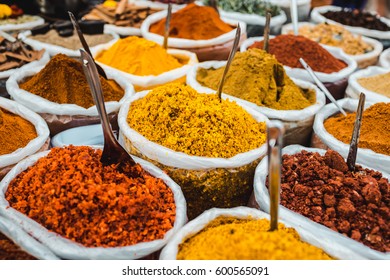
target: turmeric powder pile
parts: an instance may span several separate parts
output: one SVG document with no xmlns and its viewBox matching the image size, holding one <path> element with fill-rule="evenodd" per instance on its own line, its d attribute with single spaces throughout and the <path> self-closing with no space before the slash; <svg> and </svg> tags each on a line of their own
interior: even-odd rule
<svg viewBox="0 0 390 280">
<path fill-rule="evenodd" d="M 196 156 L 229 158 L 241 153 L 260 147 L 265 142 L 266 132 L 265 122 L 258 122 L 241 107 L 234 102 L 227 100 L 220 101 L 217 95 L 211 94 L 200 94 L 191 87 L 179 84 L 170 84 L 158 87 L 149 92 L 146 96 L 132 103 L 126 120 L 132 128 L 151 141 L 176 151 Z"/>
<path fill-rule="evenodd" d="M 295 229 L 286 227 L 280 223 L 277 231 L 269 232 L 269 221 L 265 219 L 254 220 L 250 219 L 239 219 L 227 217 L 221 217 L 212 221 L 202 230 L 196 234 L 184 240 L 179 246 L 177 257 L 178 260 L 251 260 L 255 259 L 278 260 L 328 260 L 333 259 L 322 250 L 301 240 Z"/>
<path fill-rule="evenodd" d="M 9 154 L 15 151 L 19 148 L 23 148 L 32 140 L 37 137 L 37 133 L 33 124 L 21 117 L 5 110 L 0 108 L 0 156 L 5 154 Z"/>
<path fill-rule="evenodd" d="M 158 75 L 171 70 L 181 67 L 183 64 L 176 58 L 168 53 L 163 47 L 152 41 L 134 36 L 132 36 L 122 39 L 120 39 L 108 49 L 103 51 L 96 56 L 96 60 L 107 65 L 117 69 L 131 74 L 140 76 L 153 75 Z"/>
<path fill-rule="evenodd" d="M 85 108 L 88 108 L 94 105 L 93 98 L 85 75 L 83 71 L 81 62 L 71 58 L 63 54 L 58 54 L 53 57 L 41 71 L 19 85 L 19 87 L 31 93 L 42 97 L 50 101 L 61 104 L 75 104 Z M 113 80 L 107 80 L 100 76 L 100 80 L 102 87 L 105 102 L 112 101 L 118 101 L 124 96 L 124 90 Z"/>
<path fill-rule="evenodd" d="M 303 109 L 315 103 L 316 99 L 315 92 L 311 90 L 300 89 L 287 75 L 282 66 L 273 55 L 269 54 L 262 50 L 258 49 L 250 49 L 242 53 L 237 53 L 232 62 L 225 81 L 223 92 L 228 94 L 248 101 L 254 103 L 259 106 L 263 106 L 279 110 L 298 110 Z M 211 68 L 209 69 L 199 68 L 197 75 L 197 81 L 202 85 L 216 90 L 218 88 L 225 66 L 217 69 Z"/>
<path fill-rule="evenodd" d="M 364 148 L 373 150 L 375 152 L 387 155 L 390 155 L 390 103 L 376 103 L 363 112 L 361 128 L 360 129 L 359 148 Z M 337 139 L 346 144 L 350 143 L 355 120 L 356 113 L 349 113 L 345 116 L 339 114 L 324 121 L 324 128 Z"/>
</svg>

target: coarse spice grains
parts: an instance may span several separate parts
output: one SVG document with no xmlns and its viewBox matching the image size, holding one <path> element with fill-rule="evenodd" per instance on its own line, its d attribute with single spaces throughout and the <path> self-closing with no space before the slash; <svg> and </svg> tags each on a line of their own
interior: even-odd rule
<svg viewBox="0 0 390 280">
<path fill-rule="evenodd" d="M 179 250 L 177 256 L 177 260 L 241 260 L 256 259 L 279 260 L 328 260 L 333 259 L 321 249 L 300 240 L 299 234 L 292 228 L 287 228 L 280 222 L 277 231 L 269 232 L 269 226 L 270 222 L 266 219 L 239 219 L 228 217 L 221 217 L 212 221 L 201 231 L 185 239 L 179 246 Z"/>
<path fill-rule="evenodd" d="M 103 166 L 100 161 L 102 151 L 83 146 L 70 146 L 63 148 L 53 148 L 48 155 L 40 159 L 32 166 L 22 172 L 11 181 L 5 195 L 7 200 L 13 208 L 41 224 L 47 229 L 88 247 L 121 247 L 163 238 L 166 232 L 172 228 L 175 220 L 176 210 L 173 193 L 163 180 L 152 176 L 148 173 L 138 164 L 130 168 L 131 176 L 118 172 L 115 165 Z"/>
<path fill-rule="evenodd" d="M 191 87 L 178 84 L 170 84 L 153 89 L 144 97 L 135 101 L 131 104 L 127 118 L 129 125 L 149 140 L 178 152 L 182 152 L 193 156 L 230 158 L 238 154 L 258 148 L 265 143 L 266 127 L 265 122 L 258 122 L 240 106 L 228 100 L 220 100 L 216 94 L 200 94 Z"/>
<path fill-rule="evenodd" d="M 20 247 L 13 242 L 0 232 L 0 260 L 32 260 L 36 259 L 36 258 L 23 251 Z"/>
<path fill-rule="evenodd" d="M 15 151 L 19 148 L 23 148 L 32 140 L 37 137 L 37 133 L 35 129 L 34 125 L 27 120 L 19 116 L 0 108 L 0 155 L 9 154 Z"/>
<path fill-rule="evenodd" d="M 363 113 L 359 139 L 359 148 L 364 148 L 374 150 L 372 151 L 390 156 L 390 103 L 376 103 L 365 110 Z M 346 144 L 350 143 L 354 125 L 356 113 L 349 113 L 345 116 L 338 114 L 325 120 L 324 125 L 325 129 L 337 139 Z"/>
</svg>

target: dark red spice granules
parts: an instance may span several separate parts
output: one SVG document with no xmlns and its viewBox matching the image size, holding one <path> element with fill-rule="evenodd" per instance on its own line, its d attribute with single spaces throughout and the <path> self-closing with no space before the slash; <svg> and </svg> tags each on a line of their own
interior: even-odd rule
<svg viewBox="0 0 390 280">
<path fill-rule="evenodd" d="M 365 169 L 358 165 L 355 172 L 350 172 L 344 160 L 337 152 L 328 150 L 324 157 L 319 154 L 306 151 L 292 155 L 283 155 L 281 203 L 284 206 L 334 230 L 360 242 L 373 249 L 383 252 L 390 252 L 390 185 L 388 180 L 382 177 L 382 173 L 369 169 Z"/>
<path fill-rule="evenodd" d="M 100 159 L 102 151 L 86 147 L 69 146 L 65 148 L 53 148 L 47 156 L 40 159 L 32 166 L 12 180 L 6 192 L 6 198 L 12 207 L 41 224 L 48 229 L 74 241 L 78 242 L 88 247 L 114 247 L 131 245 L 163 238 L 166 232 L 173 227 L 176 210 L 173 193 L 169 187 L 160 179 L 154 177 L 145 171 L 138 164 L 132 167 L 131 174 L 138 174 L 135 178 L 129 177 L 115 169 L 115 165 L 107 166 L 102 166 Z"/>
<path fill-rule="evenodd" d="M 344 62 L 337 59 L 319 44 L 318 43 L 300 35 L 298 36 L 286 34 L 288 35 L 279 35 L 269 41 L 269 53 L 274 55 L 279 62 L 287 66 L 294 68 L 304 68 L 299 61 L 299 58 L 303 58 L 308 65 L 315 71 L 319 72 L 328 73 L 338 72 L 348 65 Z M 259 42 L 256 42 L 248 48 L 263 48 L 263 41 Z"/>
<path fill-rule="evenodd" d="M 13 242 L 0 232 L 0 260 L 31 260 L 36 259 L 36 258 L 23 251 L 20 247 Z"/>
</svg>

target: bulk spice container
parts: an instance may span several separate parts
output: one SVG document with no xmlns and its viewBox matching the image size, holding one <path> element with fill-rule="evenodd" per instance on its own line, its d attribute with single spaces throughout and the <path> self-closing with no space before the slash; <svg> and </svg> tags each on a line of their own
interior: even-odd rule
<svg viewBox="0 0 390 280">
<path fill-rule="evenodd" d="M 263 34 L 266 21 L 266 12 L 271 12 L 270 32 L 274 34 L 280 33 L 282 25 L 287 19 L 285 12 L 281 10 L 277 3 L 272 4 L 261 0 L 250 1 L 230 0 L 218 0 L 218 10 L 221 17 L 233 20 L 237 20 L 245 22 L 247 25 L 247 31 L 248 37 L 255 36 L 261 34 Z M 210 5 L 211 1 L 209 0 L 198 1 L 206 5 Z"/>
<path fill-rule="evenodd" d="M 160 170 L 151 164 L 135 158 L 138 164 L 126 167 L 123 171 L 119 171 L 116 165 L 103 166 L 100 160 L 102 151 L 85 146 L 69 146 L 62 148 L 54 148 L 49 151 L 40 153 L 20 162 L 0 183 L 0 215 L 5 216 L 48 248 L 58 257 L 68 259 L 136 259 L 145 257 L 160 250 L 169 239 L 186 222 L 186 203 L 179 186 Z"/>
<path fill-rule="evenodd" d="M 390 259 L 389 212 L 389 197 L 390 193 L 389 174 L 382 172 L 378 169 L 373 169 L 371 164 L 363 167 L 357 164 L 355 172 L 349 171 L 345 159 L 335 151 L 309 148 L 293 145 L 283 149 L 281 188 L 281 206 L 279 210 L 279 216 L 281 220 L 289 221 L 293 225 L 298 225 L 323 238 L 330 244 L 336 242 L 348 248 L 355 253 L 365 258 L 374 259 Z M 267 187 L 267 158 L 264 158 L 256 170 L 254 185 L 255 198 L 262 211 L 269 212 L 269 195 Z"/>
<path fill-rule="evenodd" d="M 379 56 L 383 49 L 382 43 L 374 39 L 359 35 L 355 35 L 340 25 L 327 23 L 313 24 L 309 22 L 301 22 L 298 24 L 299 28 L 299 34 L 312 40 L 330 47 L 334 47 L 342 49 L 348 56 L 357 62 L 358 68 L 365 68 L 371 65 L 375 65 L 378 61 Z M 282 34 L 293 34 L 293 28 L 292 24 L 283 25 Z"/>
<path fill-rule="evenodd" d="M 212 59 L 218 59 L 222 60 L 227 58 L 234 42 L 237 24 L 239 23 L 241 28 L 241 40 L 246 40 L 246 25 L 244 22 L 222 18 L 219 15 L 212 7 L 200 6 L 192 3 L 187 5 L 183 8 L 172 13 L 172 18 L 170 24 L 170 29 L 169 33 L 168 46 L 174 48 L 195 52 L 200 62 Z M 154 41 L 162 45 L 165 25 L 165 19 L 167 15 L 167 11 L 161 11 L 150 16 L 144 21 L 141 27 L 142 36 L 146 39 Z"/>
<path fill-rule="evenodd" d="M 390 172 L 390 147 L 388 139 L 390 138 L 389 133 L 388 122 L 390 111 L 390 103 L 379 103 L 375 104 L 370 102 L 366 102 L 363 114 L 359 142 L 359 147 L 357 157 L 358 161 L 379 170 Z M 329 148 L 339 152 L 342 156 L 347 157 L 349 149 L 350 138 L 352 134 L 355 117 L 355 113 L 349 113 L 346 118 L 337 114 L 339 112 L 336 106 L 332 104 L 327 104 L 316 116 L 313 127 L 314 132 L 312 142 L 312 147 L 322 148 L 326 149 Z M 337 102 L 348 112 L 356 112 L 358 101 L 357 99 L 344 99 Z"/>
<path fill-rule="evenodd" d="M 283 121 L 287 131 L 284 136 L 284 142 L 286 145 L 295 143 L 308 144 L 312 130 L 312 124 L 314 120 L 314 116 L 325 103 L 325 97 L 318 89 L 311 84 L 300 80 L 290 79 L 285 72 L 282 66 L 274 57 L 259 49 L 251 49 L 241 53 L 237 53 L 234 59 L 227 75 L 223 90 L 225 97 L 244 105 L 264 114 L 271 119 L 277 119 Z M 209 61 L 194 66 L 187 76 L 187 83 L 196 89 L 200 92 L 214 93 L 218 86 L 222 76 L 226 62 L 222 61 Z"/>
<path fill-rule="evenodd" d="M 336 99 L 343 98 L 347 84 L 348 76 L 354 72 L 357 67 L 357 63 L 342 51 L 338 49 L 323 47 L 319 44 L 309 39 L 302 36 L 297 36 L 285 34 L 274 37 L 270 37 L 269 46 L 269 52 L 274 55 L 279 62 L 283 64 L 288 75 L 292 77 L 309 81 L 314 82 L 309 74 L 299 62 L 299 58 L 303 58 L 316 74 L 319 79 Z M 245 41 L 241 47 L 241 52 L 249 48 L 263 48 L 263 37 L 253 37 Z"/>
<path fill-rule="evenodd" d="M 0 97 L 0 181 L 11 169 L 17 163 L 24 158 L 49 148 L 49 130 L 44 120 L 38 115 L 22 105 L 10 100 Z"/>
<path fill-rule="evenodd" d="M 269 215 L 256 209 L 244 207 L 237 207 L 229 209 L 220 209 L 216 208 L 205 211 L 202 215 L 185 225 L 170 241 L 161 252 L 160 259 L 166 260 L 171 259 L 202 259 L 206 260 L 215 259 L 223 260 L 252 259 L 302 259 L 308 259 L 312 260 L 319 259 L 327 260 L 335 258 L 346 259 L 363 259 L 360 255 L 341 243 L 337 238 L 329 238 L 321 232 L 310 232 L 304 227 L 296 225 L 292 226 L 291 220 L 280 220 L 278 231 L 269 232 Z"/>
<path fill-rule="evenodd" d="M 8 92 L 14 100 L 39 114 L 44 118 L 48 125 L 52 136 L 64 130 L 72 127 L 96 123 L 100 123 L 97 110 L 93 102 L 89 87 L 80 62 L 67 56 L 62 54 L 58 54 L 51 59 L 46 65 L 27 67 L 23 71 L 17 72 L 11 75 L 6 84 Z M 106 72 L 109 81 L 101 77 L 101 81 L 106 102 L 106 109 L 114 126 L 117 113 L 121 104 L 125 98 L 131 96 L 134 92 L 133 86 L 122 77 L 108 70 Z"/>
<path fill-rule="evenodd" d="M 119 115 L 118 122 L 120 129 L 120 139 L 125 148 L 131 153 L 151 161 L 161 168 L 176 182 L 180 185 L 186 198 L 189 219 L 193 219 L 207 209 L 214 207 L 228 208 L 247 204 L 252 191 L 253 177 L 254 168 L 265 153 L 265 129 L 268 118 L 244 105 L 239 105 L 224 99 L 220 101 L 216 95 L 199 93 L 190 87 L 178 84 L 171 84 L 164 86 L 158 87 L 148 92 L 137 93 L 133 98 L 127 100 L 121 108 Z"/>
<path fill-rule="evenodd" d="M 190 66 L 198 62 L 197 58 L 195 54 L 187 51 L 172 49 L 165 50 L 163 47 L 152 41 L 133 36 L 124 39 L 120 39 L 112 45 L 107 45 L 96 49 L 93 53 L 97 62 L 117 75 L 123 77 L 134 85 L 136 91 L 140 91 L 152 88 L 156 86 L 175 81 L 180 82 L 184 82 L 185 78 Z"/>
<path fill-rule="evenodd" d="M 382 52 L 379 58 L 379 65 L 386 68 L 390 68 L 390 49 L 386 49 L 386 50 Z"/>
<path fill-rule="evenodd" d="M 44 19 L 38 16 L 34 15 L 28 15 L 23 13 L 25 12 L 16 5 L 9 6 L 4 4 L 0 4 L 0 30 L 4 31 L 8 31 L 27 30 L 44 23 Z"/>
<path fill-rule="evenodd" d="M 349 77 L 349 84 L 346 91 L 346 96 L 353 98 L 359 98 L 360 93 L 363 92 L 365 93 L 367 101 L 376 102 L 390 102 L 389 79 L 390 72 L 388 69 L 381 67 L 373 66 L 366 69 L 361 70 L 354 73 Z"/>
</svg>

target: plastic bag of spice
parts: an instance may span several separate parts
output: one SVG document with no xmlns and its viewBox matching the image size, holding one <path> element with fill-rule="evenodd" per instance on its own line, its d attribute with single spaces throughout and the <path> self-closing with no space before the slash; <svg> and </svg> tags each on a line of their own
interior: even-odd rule
<svg viewBox="0 0 390 280">
<path fill-rule="evenodd" d="M 46 246 L 39 242 L 30 235 L 24 231 L 21 227 L 12 222 L 8 219 L 4 217 L 0 217 L 0 232 L 4 234 L 4 235 L 12 240 L 9 240 L 15 243 L 8 246 L 13 246 L 13 254 L 19 254 L 21 259 L 27 258 L 27 254 L 38 259 L 49 260 L 58 260 L 58 257 L 51 252 Z M 7 254 L 7 250 L 0 247 L 2 254 Z M 12 258 L 17 260 L 17 256 L 13 255 Z M 1 260 L 1 254 L 0 257 Z"/>
<path fill-rule="evenodd" d="M 367 101 L 376 102 L 390 102 L 390 95 L 389 78 L 390 74 L 381 76 L 390 72 L 389 69 L 384 68 L 375 66 L 370 67 L 356 72 L 352 74 L 349 78 L 348 82 L 348 86 L 346 90 L 346 96 L 351 98 L 358 99 L 361 92 L 365 93 Z"/>
<path fill-rule="evenodd" d="M 197 234 L 201 231 L 211 222 L 221 217 L 228 217 L 238 219 L 265 219 L 269 220 L 270 218 L 269 214 L 252 208 L 242 207 L 235 207 L 237 208 L 223 209 L 215 208 L 205 211 L 202 215 L 191 221 L 178 231 L 163 249 L 160 255 L 160 260 L 176 260 L 178 253 L 180 244 L 182 244 L 185 239 Z M 338 240 L 334 238 L 328 240 L 328 235 L 323 233 L 322 231 L 311 231 L 303 225 L 298 224 L 291 220 L 280 218 L 279 222 L 284 224 L 287 227 L 293 227 L 298 233 L 302 241 L 306 242 L 321 249 L 334 258 L 339 259 L 366 259 L 361 255 Z M 258 242 L 263 243 L 264 246 L 267 246 L 267 242 L 262 242 L 259 240 Z M 226 254 L 228 257 L 229 251 L 223 253 L 219 256 Z M 288 251 L 283 254 L 288 256 Z M 263 257 L 267 260 L 267 255 Z"/>
<path fill-rule="evenodd" d="M 27 232 L 45 246 L 49 248 L 54 254 L 64 259 L 138 259 L 149 256 L 158 252 L 185 223 L 187 219 L 186 214 L 186 201 L 179 186 L 169 177 L 162 171 L 150 163 L 135 157 L 133 157 L 135 161 L 141 165 L 143 169 L 156 178 L 161 178 L 163 181 L 173 193 L 175 208 L 175 219 L 173 227 L 165 233 L 163 238 L 151 241 L 138 243 L 133 245 L 118 247 L 106 246 L 88 247 L 64 237 L 44 227 L 44 226 L 11 207 L 5 196 L 10 182 L 20 173 L 37 163 L 38 160 L 48 155 L 50 151 L 46 151 L 32 156 L 22 161 L 10 171 L 0 184 L 0 214 L 6 217 L 14 224 L 19 226 L 26 232 Z M 90 196 L 96 196 L 96 193 L 91 193 Z M 102 216 L 102 221 L 108 218 Z"/>
<path fill-rule="evenodd" d="M 21 117 L 31 123 L 35 128 L 37 136 L 33 139 L 24 147 L 20 147 L 11 153 L 5 154 L 0 155 L 0 180 L 9 172 L 14 165 L 24 158 L 41 151 L 48 150 L 50 141 L 49 136 L 49 130 L 46 123 L 40 116 L 24 106 L 14 101 L 0 97 L 0 109 L 17 115 Z M 16 142 L 21 140 L 19 139 L 13 139 L 18 131 L 12 131 L 10 128 L 9 131 L 3 129 L 2 134 L 9 135 L 7 140 Z M 4 124 L 2 119 L 0 127 Z"/>
<path fill-rule="evenodd" d="M 362 22 L 360 26 L 343 25 L 346 29 L 354 33 L 369 37 L 380 39 L 390 39 L 390 32 L 386 31 L 382 31 L 378 30 L 365 28 L 365 23 Z M 335 12 L 344 10 L 343 8 L 335 6 L 323 6 L 321 7 L 317 7 L 312 10 L 311 15 L 311 20 L 317 23 L 328 22 L 334 24 L 341 24 L 336 21 L 326 18 L 323 14 L 329 11 L 335 11 Z M 390 20 L 384 17 L 380 17 L 379 20 L 384 23 L 388 26 L 390 26 Z"/>
<path fill-rule="evenodd" d="M 66 129 L 79 126 L 99 123 L 100 119 L 95 105 L 88 108 L 85 108 L 75 104 L 61 104 L 52 102 L 44 98 L 21 89 L 19 85 L 30 77 L 40 72 L 46 65 L 36 66 L 26 67 L 23 71 L 19 71 L 10 76 L 6 83 L 7 91 L 15 101 L 29 108 L 43 117 L 48 125 L 52 136 Z M 118 101 L 113 101 L 105 102 L 105 106 L 111 122 L 115 129 L 116 116 L 121 104 L 125 98 L 129 97 L 134 94 L 134 87 L 125 78 L 107 68 L 105 71 L 109 79 L 113 79 L 124 91 L 123 97 Z"/>
<path fill-rule="evenodd" d="M 130 106 L 133 102 L 146 96 L 148 91 L 138 93 L 131 99 L 126 100 L 120 110 L 118 117 L 118 122 L 120 129 L 120 134 L 119 139 L 128 152 L 150 161 L 162 169 L 176 182 L 180 185 L 186 198 L 188 208 L 187 213 L 190 220 L 199 215 L 205 210 L 215 207 L 219 207 L 223 208 L 246 205 L 252 192 L 253 172 L 256 165 L 265 154 L 266 150 L 265 144 L 255 149 L 242 153 L 237 154 L 231 158 L 213 157 L 205 157 L 189 155 L 183 152 L 178 152 L 158 144 L 149 140 L 135 130 L 130 127 L 127 121 Z M 258 122 L 268 122 L 268 119 L 260 113 L 244 105 L 239 104 Z"/>
<path fill-rule="evenodd" d="M 314 132 L 313 134 L 311 146 L 317 148 L 325 149 L 329 148 L 338 152 L 344 157 L 347 157 L 349 150 L 349 144 L 343 143 L 337 139 L 325 129 L 324 124 L 326 120 L 340 112 L 334 104 L 328 104 L 321 109 L 316 115 L 313 127 Z M 385 172 L 390 172 L 390 156 L 375 152 L 369 149 L 359 147 L 357 155 L 357 161 L 377 169 L 387 171 Z M 359 100 L 347 98 L 337 101 L 347 112 L 356 112 Z M 375 104 L 371 102 L 365 102 L 365 109 Z M 364 112 L 363 114 L 363 123 L 364 121 Z M 360 137 L 361 139 L 362 131 Z"/>
<path fill-rule="evenodd" d="M 377 40 L 363 36 L 361 36 L 361 41 L 369 45 L 372 49 L 364 53 L 358 54 L 353 55 L 346 52 L 346 55 L 355 60 L 359 68 L 365 68 L 371 65 L 375 65 L 377 63 L 379 55 L 380 55 L 383 49 L 383 45 Z M 346 46 L 343 45 L 344 40 L 342 36 L 339 40 L 340 34 L 334 33 L 331 35 L 334 36 L 335 40 L 336 41 L 340 42 L 340 47 L 333 46 L 326 44 L 321 44 L 322 46 L 326 45 L 328 49 L 332 47 L 342 49 L 348 46 L 351 51 L 357 49 L 356 43 L 350 42 L 352 40 L 348 40 Z M 292 23 L 282 26 L 282 34 L 293 34 L 293 27 Z M 308 22 L 298 22 L 298 28 L 312 28 L 316 26 L 315 24 Z M 324 35 L 319 32 L 310 36 L 316 36 L 315 34 L 319 35 L 316 39 L 318 42 L 319 38 L 318 37 L 322 38 L 327 39 L 328 34 L 323 31 Z M 332 39 L 328 39 L 331 41 Z"/>
<path fill-rule="evenodd" d="M 42 48 L 46 49 L 50 56 L 53 56 L 60 53 L 67 55 L 71 57 L 80 57 L 80 53 L 79 48 L 81 48 L 81 44 L 77 35 L 75 31 L 71 37 L 59 37 L 62 38 L 66 38 L 60 43 L 65 45 L 63 46 L 59 45 L 58 41 L 50 37 L 49 33 L 43 34 L 39 34 L 36 36 L 46 36 L 43 38 L 38 40 L 33 38 L 31 31 L 29 30 L 18 34 L 18 38 L 27 44 L 31 45 L 33 47 L 38 49 Z M 107 36 L 107 40 L 105 40 L 105 43 L 98 44 L 94 43 L 95 38 L 102 35 L 102 34 L 88 35 L 84 35 L 89 45 L 91 52 L 99 45 L 110 44 L 114 42 L 119 39 L 119 35 L 115 33 L 105 31 L 103 34 Z M 52 29 L 48 32 L 53 32 L 54 36 L 58 36 L 56 30 Z M 90 40 L 88 36 L 92 36 Z"/>
<path fill-rule="evenodd" d="M 316 101 L 315 103 L 301 110 L 278 110 L 258 105 L 254 103 L 223 93 L 223 97 L 229 99 L 247 107 L 249 107 L 267 116 L 271 120 L 278 120 L 282 121 L 286 129 L 284 136 L 284 145 L 295 144 L 300 144 L 304 145 L 309 143 L 312 132 L 312 125 L 314 121 L 315 114 L 325 105 L 325 96 L 319 89 L 312 84 L 299 79 L 292 79 L 297 86 L 304 89 L 311 89 L 315 91 Z M 196 76 L 199 68 L 209 69 L 213 68 L 217 69 L 226 65 L 226 61 L 210 61 L 206 62 L 200 63 L 191 68 L 187 76 L 187 84 L 191 86 L 198 91 L 213 94 L 215 90 L 201 85 L 197 80 Z"/>
<path fill-rule="evenodd" d="M 156 86 L 165 84 L 171 82 L 180 81 L 185 82 L 185 77 L 191 66 L 197 63 L 198 61 L 196 54 L 189 51 L 182 50 L 176 49 L 168 49 L 167 53 L 177 58 L 179 62 L 185 64 L 180 67 L 163 73 L 158 75 L 151 75 L 141 76 L 130 74 L 107 65 L 97 61 L 102 67 L 119 76 L 121 76 L 134 85 L 136 92 L 152 88 Z M 98 46 L 92 53 L 94 57 L 95 57 L 104 50 L 109 49 L 114 43 L 110 44 L 107 44 L 103 46 Z M 152 60 L 154 58 L 149 58 Z"/>
<path fill-rule="evenodd" d="M 374 250 L 353 239 L 346 236 L 331 229 L 281 205 L 279 206 L 279 217 L 281 220 L 288 221 L 290 225 L 296 228 L 302 227 L 324 240 L 326 240 L 326 244 L 342 244 L 343 247 L 348 249 L 351 255 L 344 255 L 343 258 L 348 259 L 352 259 L 356 254 L 364 258 L 373 259 L 390 259 L 390 254 Z M 270 201 L 269 192 L 266 186 L 266 180 L 268 175 L 267 160 L 266 156 L 261 162 L 256 169 L 254 184 L 254 193 L 257 207 L 269 214 Z M 282 155 L 292 155 L 302 151 L 317 152 L 322 156 L 328 151 L 320 149 L 309 148 L 298 145 L 291 145 L 282 149 Z M 289 173 L 284 173 L 284 176 L 290 176 L 286 180 L 296 181 L 296 179 L 289 179 L 293 176 L 298 177 L 291 172 Z M 377 171 L 382 172 L 382 177 L 389 179 L 390 175 L 378 169 L 374 169 Z M 368 166 L 362 164 L 362 167 L 372 169 L 372 165 Z M 314 204 L 309 200 L 309 205 L 313 206 L 318 204 Z M 294 196 L 290 196 L 292 201 L 294 200 Z M 310 170 L 315 170 L 313 166 Z M 356 163 L 360 165 L 361 161 Z M 307 181 L 311 181 L 309 177 Z"/>
</svg>

